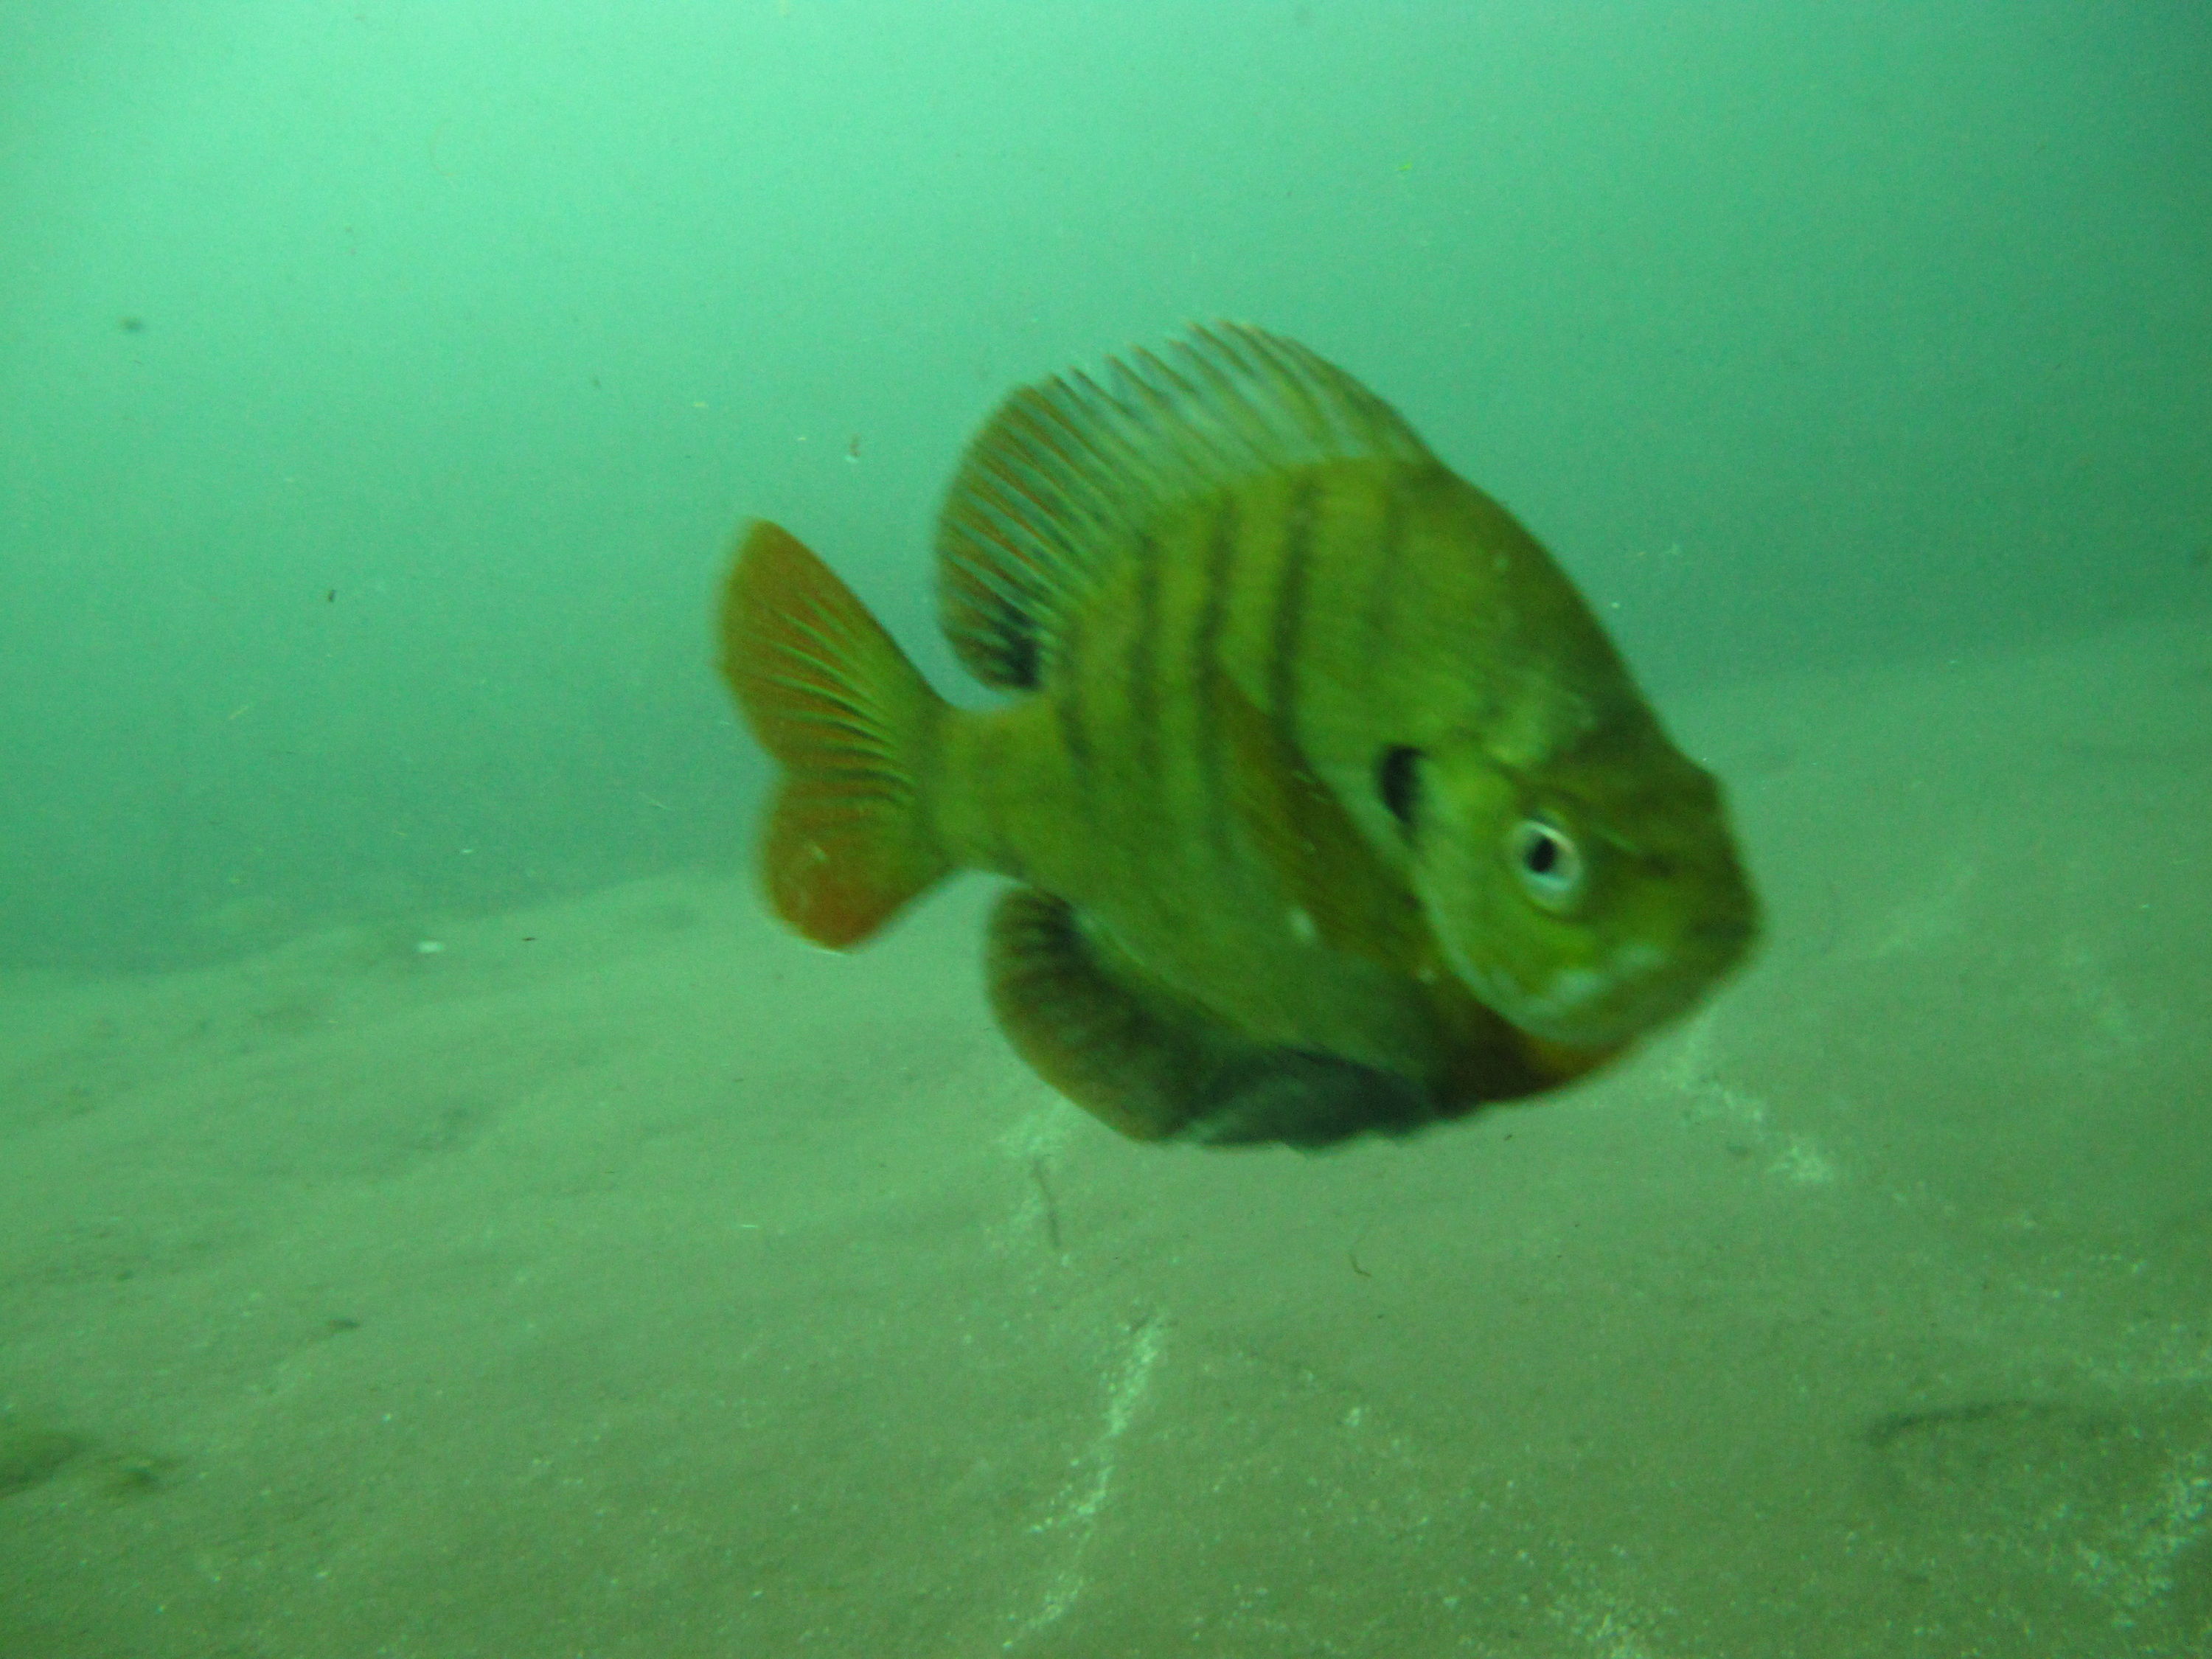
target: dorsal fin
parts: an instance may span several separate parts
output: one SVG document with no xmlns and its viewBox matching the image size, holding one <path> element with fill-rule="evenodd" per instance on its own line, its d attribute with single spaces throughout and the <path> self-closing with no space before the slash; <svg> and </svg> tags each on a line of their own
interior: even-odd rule
<svg viewBox="0 0 2212 1659">
<path fill-rule="evenodd" d="M 1334 459 L 1380 458 L 1432 463 L 1431 451 L 1389 405 L 1340 370 L 1296 343 L 1239 324 L 1195 326 L 1162 356 L 1143 349 L 1109 362 L 1101 380 L 1076 372 L 1012 392 L 968 447 L 941 516 L 937 544 L 941 624 L 965 666 L 990 685 L 1033 690 L 1048 678 L 1060 621 L 1149 529 L 1178 507 L 1259 473 Z"/>
</svg>

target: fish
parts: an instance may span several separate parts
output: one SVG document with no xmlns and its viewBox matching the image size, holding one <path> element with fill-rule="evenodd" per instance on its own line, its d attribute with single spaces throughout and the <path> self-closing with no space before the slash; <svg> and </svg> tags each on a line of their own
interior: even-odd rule
<svg viewBox="0 0 2212 1659">
<path fill-rule="evenodd" d="M 769 904 L 797 934 L 835 951 L 855 948 L 958 870 L 1004 878 L 985 929 L 984 976 L 998 1025 L 1036 1075 L 1113 1129 L 1138 1141 L 1324 1148 L 1367 1135 L 1401 1136 L 1584 1079 L 1697 1006 L 1753 950 L 1760 915 L 1717 779 L 1672 743 L 1590 606 L 1549 553 L 1503 506 L 1449 468 L 1394 409 L 1350 374 L 1286 337 L 1222 322 L 1009 393 L 972 439 L 953 475 L 934 538 L 938 618 L 962 665 L 1001 697 L 981 709 L 948 702 L 837 576 L 788 530 L 761 520 L 744 530 L 720 598 L 720 665 L 746 725 L 778 765 L 758 857 Z"/>
</svg>

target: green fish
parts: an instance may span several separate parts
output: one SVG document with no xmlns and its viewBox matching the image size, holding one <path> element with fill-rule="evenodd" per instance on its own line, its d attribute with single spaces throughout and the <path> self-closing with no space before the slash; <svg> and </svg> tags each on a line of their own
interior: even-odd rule
<svg viewBox="0 0 2212 1659">
<path fill-rule="evenodd" d="M 772 906 L 795 931 L 827 947 L 854 946 L 951 872 L 981 868 L 1009 879 L 988 928 L 988 984 L 1003 1030 L 1040 1076 L 1113 1127 L 1138 1139 L 1324 1146 L 1369 1131 L 1400 1134 L 1580 1078 L 1690 1008 L 1747 954 L 1759 918 L 1715 780 L 1672 744 L 1586 603 L 1543 548 L 1498 503 L 1449 471 L 1391 408 L 1345 373 L 1288 339 L 1228 324 L 1194 331 L 1172 348 L 1013 392 L 971 443 L 952 484 L 936 538 L 941 623 L 965 666 L 1012 700 L 981 713 L 945 702 L 837 577 L 782 528 L 753 524 L 729 574 L 722 614 L 723 669 L 750 728 L 782 767 L 761 857 Z"/>
</svg>

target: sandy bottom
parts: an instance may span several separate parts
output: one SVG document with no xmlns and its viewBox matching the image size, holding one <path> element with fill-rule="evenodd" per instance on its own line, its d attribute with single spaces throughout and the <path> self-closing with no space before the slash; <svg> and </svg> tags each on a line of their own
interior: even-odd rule
<svg viewBox="0 0 2212 1659">
<path fill-rule="evenodd" d="M 2203 1656 L 2212 1639 L 2212 638 L 2173 629 L 2031 659 L 1768 685 L 1680 713 L 1686 735 L 1729 777 L 1775 924 L 1767 953 L 1707 1014 L 1592 1087 L 1417 1139 L 1320 1158 L 1124 1145 L 1028 1077 L 990 1029 L 975 966 L 981 884 L 942 896 L 876 950 L 839 959 L 775 933 L 740 884 L 677 879 L 521 915 L 361 928 L 204 973 L 123 981 L 14 980 L 0 994 L 0 1653 L 10 1659 L 627 1659 L 1552 1656 L 1614 1659 Z"/>
</svg>

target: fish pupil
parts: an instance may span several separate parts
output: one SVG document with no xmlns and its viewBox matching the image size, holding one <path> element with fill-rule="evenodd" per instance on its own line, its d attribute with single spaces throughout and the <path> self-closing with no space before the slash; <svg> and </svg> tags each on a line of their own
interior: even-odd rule
<svg viewBox="0 0 2212 1659">
<path fill-rule="evenodd" d="M 1540 833 L 1528 838 L 1523 854 L 1525 866 L 1533 874 L 1542 876 L 1552 874 L 1559 862 L 1559 846 L 1555 837 Z"/>
<path fill-rule="evenodd" d="M 1401 745 L 1385 750 L 1377 765 L 1377 790 L 1382 803 L 1406 831 L 1413 830 L 1417 783 L 1417 766 L 1422 757 L 1419 749 Z"/>
</svg>

